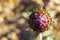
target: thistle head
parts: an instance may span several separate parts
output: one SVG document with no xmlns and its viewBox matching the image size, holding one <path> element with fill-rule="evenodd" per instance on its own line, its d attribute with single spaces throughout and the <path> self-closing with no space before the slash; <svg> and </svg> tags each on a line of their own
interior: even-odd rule
<svg viewBox="0 0 60 40">
<path fill-rule="evenodd" d="M 49 25 L 51 25 L 52 21 L 52 20 L 48 12 L 49 11 L 43 10 L 37 10 L 33 12 L 31 13 L 33 14 L 31 14 L 29 19 L 30 27 L 35 30 L 41 32 L 42 32 L 48 29 Z"/>
</svg>

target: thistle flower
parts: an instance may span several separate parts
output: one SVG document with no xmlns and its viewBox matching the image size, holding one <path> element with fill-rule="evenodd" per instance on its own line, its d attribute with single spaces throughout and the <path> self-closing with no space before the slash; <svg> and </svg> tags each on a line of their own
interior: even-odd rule
<svg viewBox="0 0 60 40">
<path fill-rule="evenodd" d="M 31 28 L 37 31 L 42 32 L 48 29 L 49 25 L 50 25 L 52 20 L 48 12 L 44 10 L 37 10 L 33 12 L 32 13 L 30 16 L 29 21 Z"/>
</svg>

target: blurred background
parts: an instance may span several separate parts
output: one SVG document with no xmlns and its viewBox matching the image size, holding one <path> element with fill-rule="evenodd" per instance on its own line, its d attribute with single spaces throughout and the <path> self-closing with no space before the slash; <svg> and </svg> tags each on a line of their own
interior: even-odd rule
<svg viewBox="0 0 60 40">
<path fill-rule="evenodd" d="M 43 34 L 43 40 L 60 40 L 60 0 L 0 0 L 0 40 L 35 40 L 36 34 L 36 32 L 35 32 L 30 28 L 29 23 L 29 16 L 34 9 L 37 8 L 41 8 L 41 7 L 46 10 L 48 10 L 48 11 L 53 19 L 53 24 L 51 28 L 49 28 L 51 29 L 45 32 L 41 34 Z"/>
</svg>

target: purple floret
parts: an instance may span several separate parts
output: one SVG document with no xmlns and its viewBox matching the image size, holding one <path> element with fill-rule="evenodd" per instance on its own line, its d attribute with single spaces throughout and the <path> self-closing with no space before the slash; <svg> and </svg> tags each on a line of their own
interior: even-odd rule
<svg viewBox="0 0 60 40">
<path fill-rule="evenodd" d="M 46 13 L 40 12 L 34 12 L 34 14 L 31 14 L 30 17 L 30 24 L 31 28 L 33 28 L 35 30 L 39 31 L 43 31 L 47 29 L 50 22 L 50 20 L 48 16 L 49 15 L 44 14 Z"/>
</svg>

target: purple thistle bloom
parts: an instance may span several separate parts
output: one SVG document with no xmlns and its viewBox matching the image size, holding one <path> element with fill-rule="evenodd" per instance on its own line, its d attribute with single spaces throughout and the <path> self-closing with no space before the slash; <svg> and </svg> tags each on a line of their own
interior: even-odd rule
<svg viewBox="0 0 60 40">
<path fill-rule="evenodd" d="M 31 28 L 35 29 L 34 30 L 42 32 L 43 31 L 47 29 L 49 24 L 50 24 L 50 20 L 49 16 L 45 13 L 41 12 L 34 12 L 34 13 L 30 15 L 30 21 L 29 19 Z"/>
</svg>

